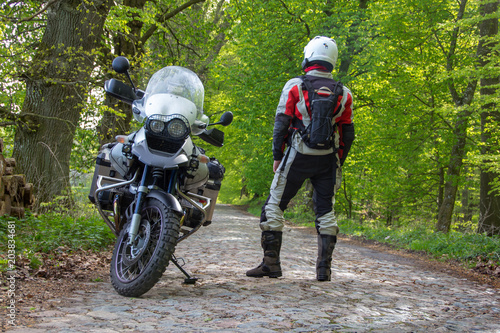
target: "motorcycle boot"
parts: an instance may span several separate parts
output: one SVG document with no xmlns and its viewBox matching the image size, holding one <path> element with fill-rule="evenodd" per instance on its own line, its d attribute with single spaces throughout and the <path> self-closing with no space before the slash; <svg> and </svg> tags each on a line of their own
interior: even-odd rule
<svg viewBox="0 0 500 333">
<path fill-rule="evenodd" d="M 282 231 L 263 231 L 261 238 L 261 245 L 263 249 L 264 253 L 264 257 L 262 263 L 257 267 L 246 272 L 246 275 L 250 277 L 262 277 L 267 276 L 271 278 L 277 278 L 283 275 L 282 274 L 280 263 L 280 251 L 282 240 Z"/>
<path fill-rule="evenodd" d="M 331 268 L 332 254 L 336 244 L 337 238 L 336 236 L 330 235 L 318 234 L 318 256 L 316 265 L 317 281 L 331 281 Z"/>
</svg>

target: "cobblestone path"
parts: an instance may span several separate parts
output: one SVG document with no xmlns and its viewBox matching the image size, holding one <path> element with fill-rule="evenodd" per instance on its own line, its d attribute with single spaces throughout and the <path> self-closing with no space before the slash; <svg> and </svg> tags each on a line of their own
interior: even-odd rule
<svg viewBox="0 0 500 333">
<path fill-rule="evenodd" d="M 333 271 L 334 282 L 315 282 L 316 236 L 310 230 L 287 227 L 283 236 L 282 259 L 283 277 L 278 279 L 253 279 L 245 276 L 245 271 L 259 263 L 262 257 L 258 219 L 231 206 L 219 205 L 215 212 L 214 223 L 178 245 L 176 255 L 185 259 L 185 268 L 199 279 L 195 285 L 183 285 L 183 275 L 171 264 L 161 280 L 151 291 L 139 298 L 126 298 L 118 295 L 109 283 L 91 283 L 95 287 L 90 291 L 76 290 L 71 298 L 51 300 L 54 304 L 53 310 L 31 314 L 38 317 L 37 324 L 29 328 L 18 327 L 11 332 L 243 332 L 500 332 L 500 290 L 443 273 L 424 269 L 398 256 L 340 242 L 334 253 Z"/>
</svg>

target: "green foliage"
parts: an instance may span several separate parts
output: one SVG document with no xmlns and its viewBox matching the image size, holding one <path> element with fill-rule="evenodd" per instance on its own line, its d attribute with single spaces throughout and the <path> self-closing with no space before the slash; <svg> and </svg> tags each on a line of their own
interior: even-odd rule
<svg viewBox="0 0 500 333">
<path fill-rule="evenodd" d="M 87 250 L 97 251 L 108 248 L 114 241 L 115 237 L 111 232 L 107 226 L 98 215 L 93 207 L 90 204 L 86 206 L 81 206 L 77 209 L 71 211 L 67 210 L 63 210 L 57 213 L 50 213 L 38 215 L 34 215 L 28 212 L 25 218 L 21 219 L 17 219 L 9 216 L 0 217 L 0 252 L 7 253 L 7 224 L 10 220 L 15 223 L 15 229 L 16 253 L 23 253 L 50 252 L 55 250 L 60 247 L 66 247 L 72 250 L 82 249 Z"/>
<path fill-rule="evenodd" d="M 339 218 L 338 224 L 341 234 L 360 237 L 372 240 L 399 248 L 414 251 L 422 251 L 439 260 L 454 260 L 466 263 L 473 263 L 479 260 L 487 262 L 491 260 L 496 266 L 500 265 L 500 237 L 489 237 L 485 235 L 475 233 L 471 225 L 458 225 L 447 234 L 434 232 L 433 225 L 423 221 L 402 221 L 396 226 L 387 226 L 384 220 L 367 220 L 361 223 L 351 219 Z M 310 208 L 295 200 L 285 214 L 286 219 L 296 225 L 314 227 L 315 216 Z M 253 200 L 246 203 L 247 209 L 252 215 L 259 216 L 263 200 Z M 301 189 L 298 196 L 304 195 L 305 191 Z"/>
<path fill-rule="evenodd" d="M 287 209 L 284 214 L 285 219 L 289 220 L 296 224 L 301 225 L 305 225 L 314 226 L 314 222 L 316 218 L 313 209 L 311 193 L 303 186 L 298 192 L 294 199 L 290 203 Z"/>
<path fill-rule="evenodd" d="M 467 85 L 475 59 L 471 57 L 477 45 L 477 36 L 473 26 L 457 21 L 458 4 L 453 2 L 411 1 L 405 2 L 383 1 L 370 4 L 369 19 L 372 29 L 368 31 L 376 36 L 363 50 L 358 60 L 367 64 L 366 71 L 352 82 L 352 89 L 355 95 L 354 119 L 356 124 L 357 138 L 345 168 L 349 175 L 345 185 L 352 197 L 354 208 L 360 218 L 380 218 L 389 221 L 395 218 L 412 217 L 418 219 L 434 219 L 437 213 L 440 190 L 451 154 L 451 146 L 454 142 L 453 127 L 458 109 L 450 93 L 451 84 L 460 92 Z M 478 118 L 470 120 L 468 131 L 469 137 L 478 139 Z M 471 155 L 480 153 L 473 139 L 467 143 L 466 149 Z M 455 41 L 458 45 L 452 63 L 448 62 L 450 49 Z M 452 40 L 452 33 L 458 24 L 462 30 L 458 40 Z M 471 17 L 476 13 L 474 5 L 469 5 L 464 16 Z M 457 179 L 461 188 L 469 185 L 465 175 Z M 337 199 L 342 206 L 348 205 L 341 194 Z M 466 161 L 466 167 L 472 166 Z"/>
<path fill-rule="evenodd" d="M 79 124 L 76 129 L 70 163 L 71 169 L 80 173 L 91 172 L 99 145 L 97 127 L 102 114 L 110 111 L 102 92 L 102 81 L 109 77 L 111 59 L 116 55 L 131 52 L 132 76 L 139 87 L 145 87 L 151 74 L 165 65 L 184 65 L 199 74 L 206 86 L 205 108 L 213 123 L 224 110 L 234 111 L 234 124 L 223 129 L 226 134 L 225 146 L 219 150 L 195 139 L 197 144 L 205 148 L 208 155 L 217 157 L 227 169 L 219 200 L 231 203 L 265 200 L 273 176 L 271 147 L 274 116 L 281 90 L 287 80 L 301 74 L 302 48 L 315 34 L 335 37 L 339 47 L 339 60 L 334 74 L 353 92 L 356 139 L 343 171 L 343 185 L 336 197 L 336 211 L 353 215 L 356 220 L 377 219 L 382 225 L 405 226 L 416 220 L 431 226 L 436 217 L 456 136 L 454 131 L 457 115 L 464 110 L 453 91 L 460 96 L 470 80 L 489 79 L 499 76 L 498 35 L 481 40 L 496 46 L 485 59 L 477 59 L 478 25 L 482 19 L 478 2 L 468 1 L 462 17 L 458 17 L 460 2 L 448 0 L 361 1 L 277 0 L 204 1 L 184 9 L 176 15 L 170 16 L 182 1 L 155 1 L 147 1 L 143 8 L 132 8 L 116 2 L 106 21 L 103 48 L 90 54 L 96 63 L 91 82 L 92 90 L 81 109 Z M 479 218 L 479 172 L 481 168 L 499 174 L 499 149 L 500 145 L 498 113 L 499 94 L 482 95 L 476 90 L 465 130 L 467 137 L 461 174 L 453 179 L 459 186 L 454 213 L 455 225 L 473 230 Z M 14 120 L 22 107 L 25 95 L 25 85 L 21 75 L 32 61 L 44 30 L 45 11 L 33 20 L 18 20 L 37 14 L 41 2 L 24 1 L 0 5 L 0 37 L 4 47 L 0 48 L 0 110 L 14 112 Z M 307 197 L 299 196 L 286 214 L 289 219 L 308 220 Z M 1 132 L 7 147 L 4 156 L 10 156 L 15 133 L 11 126 Z M 489 123 L 481 124 L 479 112 L 492 111 Z M 68 47 L 70 59 L 81 58 L 84 52 Z M 500 192 L 500 177 L 496 178 L 492 194 Z M 10 124 L 13 118 L 2 114 L 3 124 Z M 481 133 L 489 135 L 488 141 L 482 143 Z M 478 61 L 487 61 L 486 66 L 478 66 Z M 129 43 L 133 43 L 133 51 L 126 49 Z M 488 16 L 499 18 L 497 13 Z M 116 118 L 124 115 L 113 113 Z"/>
<path fill-rule="evenodd" d="M 315 215 L 310 204 L 311 198 L 303 186 L 299 191 L 295 197 L 290 203 L 287 209 L 284 213 L 284 218 L 289 221 L 297 225 L 308 226 L 314 226 Z M 260 216 L 263 204 L 264 204 L 267 198 L 254 198 L 251 200 L 240 200 L 237 204 L 245 205 L 250 213 L 256 216 Z"/>
<path fill-rule="evenodd" d="M 417 251 L 424 251 L 436 258 L 441 259 L 452 259 L 464 262 L 480 257 L 493 260 L 497 265 L 500 264 L 500 238 L 477 234 L 469 232 L 465 233 L 453 230 L 447 234 L 433 232 L 429 226 L 421 225 L 414 225 L 397 228 L 387 227 L 376 221 L 366 222 L 361 224 L 350 220 L 344 219 L 338 222 L 342 233 L 349 235 L 359 236 L 396 246 L 400 248 Z"/>
<path fill-rule="evenodd" d="M 29 46 L 37 45 L 40 39 L 43 31 L 42 26 L 39 21 L 28 21 L 22 24 L 15 24 L 18 19 L 29 17 L 34 14 L 38 9 L 39 2 L 35 1 L 26 1 L 22 2 L 10 3 L 5 2 L 0 5 L 0 38 L 2 45 L 0 48 L 0 109 L 4 107 L 7 112 L 14 114 L 10 116 L 0 112 L 0 119 L 5 119 L 2 125 L 10 126 L 14 124 L 16 114 L 20 112 L 25 96 L 25 83 L 19 78 L 23 70 L 23 65 L 29 63 L 32 59 L 34 55 L 34 48 Z M 6 135 L 13 135 L 12 129 L 8 127 Z"/>
<path fill-rule="evenodd" d="M 315 215 L 312 209 L 303 203 L 298 203 L 294 205 L 291 205 L 290 208 L 285 211 L 284 215 L 285 219 L 289 220 L 299 225 L 314 226 Z"/>
</svg>

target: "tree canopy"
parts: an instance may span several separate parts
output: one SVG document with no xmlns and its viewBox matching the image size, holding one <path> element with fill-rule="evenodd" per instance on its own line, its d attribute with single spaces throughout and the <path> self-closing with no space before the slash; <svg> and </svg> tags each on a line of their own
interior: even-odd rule
<svg viewBox="0 0 500 333">
<path fill-rule="evenodd" d="M 339 47 L 339 61 L 333 74 L 353 92 L 356 139 L 343 170 L 344 180 L 336 199 L 336 210 L 360 220 L 379 219 L 390 225 L 419 221 L 445 232 L 454 227 L 478 228 L 490 234 L 500 234 L 500 194 L 498 85 L 500 74 L 498 64 L 498 0 L 469 1 L 391 0 L 374 1 L 288 0 L 216 0 L 95 2 L 53 0 L 49 1 L 9 1 L 0 6 L 1 68 L 0 114 L 3 134 L 13 146 L 22 172 L 44 184 L 41 176 L 29 173 L 29 166 L 56 165 L 63 172 L 50 178 L 67 177 L 70 168 L 90 172 L 93 158 L 100 144 L 96 137 L 111 139 L 116 131 L 129 131 L 138 126 L 122 115 L 127 109 L 103 100 L 102 83 L 110 74 L 111 59 L 119 54 L 131 57 L 133 78 L 143 87 L 153 72 L 166 65 L 186 66 L 199 74 L 206 87 L 205 113 L 214 117 L 226 110 L 234 111 L 235 121 L 226 130 L 226 142 L 224 148 L 205 147 L 209 154 L 220 159 L 227 169 L 222 196 L 227 202 L 236 202 L 241 196 L 265 199 L 272 177 L 272 131 L 277 103 L 285 81 L 301 74 L 302 50 L 307 41 L 317 35 L 333 36 Z M 33 141 L 22 139 L 41 131 L 41 118 L 67 124 L 70 150 L 61 155 L 60 137 L 44 133 Z M 80 26 L 93 22 L 86 36 L 78 35 L 78 30 L 62 25 L 54 26 L 50 16 L 63 12 L 69 5 L 81 12 Z M 54 90 L 61 92 L 59 78 L 82 90 L 71 89 L 64 95 L 50 100 L 39 86 L 31 86 L 34 74 Z M 26 164 L 22 162 L 24 155 L 36 146 L 48 153 Z M 51 28 L 78 42 L 75 46 L 64 40 L 47 40 Z M 80 69 L 77 76 L 60 77 L 64 67 L 57 63 Z M 39 106 L 42 101 L 59 107 L 55 113 L 43 113 Z M 52 194 L 62 193 L 67 183 L 58 182 Z M 72 57 L 51 56 L 53 50 L 63 50 Z M 102 18 L 102 27 L 88 19 L 97 14 Z M 62 110 L 75 110 L 71 118 L 64 118 Z M 77 66 L 79 59 L 92 59 Z M 49 163 L 57 155 L 57 164 Z"/>
</svg>

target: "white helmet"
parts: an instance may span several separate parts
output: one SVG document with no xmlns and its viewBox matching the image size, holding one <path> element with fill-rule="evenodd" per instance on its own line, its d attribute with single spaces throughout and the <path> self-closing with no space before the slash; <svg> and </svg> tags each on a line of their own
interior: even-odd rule
<svg viewBox="0 0 500 333">
<path fill-rule="evenodd" d="M 334 39 L 328 37 L 322 36 L 316 36 L 305 46 L 304 51 L 304 59 L 302 63 L 302 68 L 305 69 L 310 63 L 314 62 L 318 62 L 321 64 L 328 65 L 326 66 L 331 72 L 335 66 L 338 56 L 338 51 L 336 43 Z"/>
</svg>

